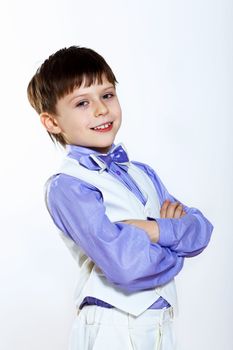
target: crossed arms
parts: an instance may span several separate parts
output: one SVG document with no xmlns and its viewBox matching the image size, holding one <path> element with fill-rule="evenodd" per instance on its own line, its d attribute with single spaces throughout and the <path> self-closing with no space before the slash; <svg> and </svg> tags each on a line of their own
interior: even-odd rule
<svg viewBox="0 0 233 350">
<path fill-rule="evenodd" d="M 182 204 L 182 211 L 174 197 L 169 194 L 155 173 L 149 173 L 156 187 L 161 201 L 160 219 L 156 217 L 156 221 L 146 220 L 131 220 L 120 222 L 111 222 L 105 212 L 105 208 L 102 202 L 101 195 L 93 186 L 69 175 L 61 174 L 54 177 L 48 193 L 48 208 L 53 221 L 64 234 L 71 238 L 102 271 L 106 278 L 121 289 L 131 292 L 147 289 L 167 283 L 182 270 L 184 257 L 190 257 L 198 254 L 208 245 L 213 227 L 198 209 L 188 207 Z M 159 225 L 159 235 L 155 237 L 154 229 Z M 145 171 L 151 171 L 147 167 Z"/>
<path fill-rule="evenodd" d="M 160 236 L 159 226 L 156 221 L 146 220 L 130 219 L 132 220 L 123 220 L 122 222 L 133 225 L 146 231 L 151 241 L 151 242 L 156 243 L 159 241 L 159 234 Z M 177 219 L 182 217 L 186 214 L 181 203 L 177 202 L 170 202 L 170 200 L 165 200 L 162 206 L 161 205 L 160 214 L 161 218 L 175 218 Z"/>
</svg>

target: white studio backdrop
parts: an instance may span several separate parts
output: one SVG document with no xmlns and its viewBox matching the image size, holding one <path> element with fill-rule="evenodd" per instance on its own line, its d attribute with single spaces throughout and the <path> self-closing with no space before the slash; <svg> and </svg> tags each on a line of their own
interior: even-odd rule
<svg viewBox="0 0 233 350">
<path fill-rule="evenodd" d="M 183 269 L 177 278 L 180 314 L 175 323 L 175 329 L 179 344 L 178 350 L 231 350 L 233 346 L 231 326 L 232 298 L 232 208 L 229 201 L 232 197 L 233 149 L 232 141 L 233 51 L 233 4 L 231 0 L 108 1 L 104 0 L 94 1 L 9 1 L 0 4 L 1 62 L 0 67 L 1 85 L 1 189 L 0 302 L 0 348 L 6 350 L 18 349 L 23 350 L 65 350 L 68 346 L 68 337 L 75 314 L 73 295 L 76 282 L 76 268 L 75 263 L 58 235 L 57 231 L 46 210 L 43 197 L 43 185 L 59 163 L 62 153 L 54 147 L 35 112 L 29 105 L 26 95 L 27 84 L 39 65 L 51 54 L 61 48 L 76 45 L 90 47 L 103 55 L 114 71 L 119 82 L 118 93 L 123 112 L 123 123 L 115 141 L 124 143 L 127 148 L 130 158 L 150 164 L 157 172 L 170 192 L 186 205 L 199 208 L 215 227 L 210 245 L 200 256 L 187 260 Z"/>
</svg>

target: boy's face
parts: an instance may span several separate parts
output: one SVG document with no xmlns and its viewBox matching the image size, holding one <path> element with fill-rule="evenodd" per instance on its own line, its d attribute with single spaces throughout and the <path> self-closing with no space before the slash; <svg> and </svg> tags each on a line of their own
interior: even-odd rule
<svg viewBox="0 0 233 350">
<path fill-rule="evenodd" d="M 85 87 L 85 80 L 79 88 L 75 88 L 72 93 L 67 94 L 62 98 L 58 100 L 56 107 L 57 114 L 56 116 L 52 116 L 46 113 L 41 115 L 41 120 L 49 132 L 54 133 L 61 133 L 68 144 L 72 144 L 91 148 L 102 153 L 107 153 L 113 143 L 118 130 L 121 124 L 121 109 L 114 86 L 103 76 L 103 83 L 99 85 L 97 82 L 89 87 Z M 46 121 L 45 122 L 46 116 L 53 119 L 53 126 L 51 119 Z M 105 127 L 103 128 L 96 130 L 93 129 L 99 126 Z"/>
</svg>

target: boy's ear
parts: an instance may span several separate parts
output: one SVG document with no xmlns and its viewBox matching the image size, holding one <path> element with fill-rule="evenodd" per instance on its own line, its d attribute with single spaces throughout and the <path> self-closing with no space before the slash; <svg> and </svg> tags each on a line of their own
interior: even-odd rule
<svg viewBox="0 0 233 350">
<path fill-rule="evenodd" d="M 46 112 L 44 112 L 40 114 L 40 120 L 41 122 L 47 130 L 48 131 L 51 133 L 55 134 L 59 134 L 61 131 L 61 129 L 58 124 L 56 118 L 52 115 Z"/>
</svg>

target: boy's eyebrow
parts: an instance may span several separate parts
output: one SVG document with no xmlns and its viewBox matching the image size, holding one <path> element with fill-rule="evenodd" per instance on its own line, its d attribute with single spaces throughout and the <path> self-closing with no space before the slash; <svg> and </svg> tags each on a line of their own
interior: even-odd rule
<svg viewBox="0 0 233 350">
<path fill-rule="evenodd" d="M 79 94 L 78 94 L 74 96 L 68 101 L 69 103 L 73 101 L 72 100 L 76 99 L 74 98 L 85 96 L 89 94 L 88 91 L 87 93 Z M 101 91 L 109 90 L 107 89 L 111 88 L 114 88 L 115 89 L 114 85 L 110 85 L 106 87 Z"/>
</svg>

